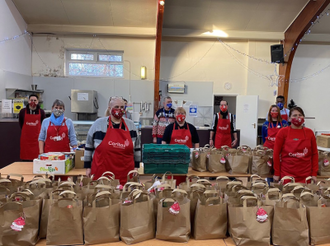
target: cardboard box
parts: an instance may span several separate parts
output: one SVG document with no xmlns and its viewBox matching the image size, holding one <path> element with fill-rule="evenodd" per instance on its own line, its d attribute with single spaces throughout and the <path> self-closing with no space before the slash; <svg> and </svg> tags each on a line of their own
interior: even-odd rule
<svg viewBox="0 0 330 246">
<path fill-rule="evenodd" d="M 83 169 L 84 167 L 84 149 L 77 149 L 75 153 L 75 168 L 78 169 Z"/>
<path fill-rule="evenodd" d="M 45 173 L 52 174 L 65 174 L 70 171 L 73 167 L 73 159 L 69 158 L 65 159 L 67 160 L 44 160 L 34 159 L 33 162 L 33 174 L 47 174 Z"/>
<path fill-rule="evenodd" d="M 326 148 L 330 148 L 330 136 L 324 135 L 318 135 L 317 138 L 317 146 Z"/>
</svg>

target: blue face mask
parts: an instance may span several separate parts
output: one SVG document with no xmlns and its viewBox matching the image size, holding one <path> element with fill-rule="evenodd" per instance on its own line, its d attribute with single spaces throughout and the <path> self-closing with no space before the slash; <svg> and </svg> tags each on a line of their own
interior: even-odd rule
<svg viewBox="0 0 330 246">
<path fill-rule="evenodd" d="M 168 103 L 166 106 L 169 108 L 173 107 L 172 106 L 172 103 Z"/>
<path fill-rule="evenodd" d="M 280 109 L 281 111 L 283 109 L 284 105 L 283 103 L 277 103 L 277 105 Z"/>
</svg>

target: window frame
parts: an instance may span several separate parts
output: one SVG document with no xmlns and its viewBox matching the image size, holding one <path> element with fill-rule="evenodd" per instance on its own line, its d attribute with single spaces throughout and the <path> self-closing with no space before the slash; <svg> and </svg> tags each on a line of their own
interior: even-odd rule
<svg viewBox="0 0 330 246">
<path fill-rule="evenodd" d="M 64 73 L 65 77 L 82 78 L 109 78 L 124 79 L 124 51 L 116 50 L 117 51 L 103 50 L 99 50 L 77 49 L 66 49 L 65 54 L 65 68 Z M 98 75 L 93 76 L 87 75 L 89 76 L 79 75 L 70 75 L 69 72 L 69 64 L 72 63 L 80 63 L 93 64 L 122 65 L 123 67 L 123 73 L 121 77 L 113 76 L 96 76 Z M 117 61 L 100 61 L 99 59 L 99 55 L 110 55 L 121 56 L 121 62 Z M 71 54 L 93 54 L 94 58 L 93 60 L 87 60 L 71 59 Z"/>
</svg>

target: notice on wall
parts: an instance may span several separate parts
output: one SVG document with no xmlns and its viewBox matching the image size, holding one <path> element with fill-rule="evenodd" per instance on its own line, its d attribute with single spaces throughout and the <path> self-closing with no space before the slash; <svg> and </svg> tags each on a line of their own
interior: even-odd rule
<svg viewBox="0 0 330 246">
<path fill-rule="evenodd" d="M 2 99 L 2 111 L 0 112 L 5 113 L 12 113 L 12 100 Z"/>
<path fill-rule="evenodd" d="M 189 108 L 189 116 L 197 117 L 198 106 L 196 105 L 190 105 Z"/>
<path fill-rule="evenodd" d="M 89 99 L 88 94 L 89 93 L 77 93 L 77 100 L 80 101 L 88 101 L 88 97 Z"/>
<path fill-rule="evenodd" d="M 13 100 L 13 113 L 18 114 L 20 111 L 24 106 L 24 101 L 22 100 L 15 100 L 17 99 Z"/>
</svg>

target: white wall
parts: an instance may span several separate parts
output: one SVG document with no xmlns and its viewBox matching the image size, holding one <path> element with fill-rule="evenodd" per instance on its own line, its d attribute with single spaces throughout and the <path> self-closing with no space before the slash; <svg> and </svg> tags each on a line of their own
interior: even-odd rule
<svg viewBox="0 0 330 246">
<path fill-rule="evenodd" d="M 255 61 L 228 48 L 215 39 L 211 41 L 207 40 L 167 40 L 162 42 L 161 68 L 161 72 L 160 76 L 163 81 L 213 81 L 213 93 L 221 95 L 259 95 L 259 117 L 265 117 L 270 105 L 274 102 L 274 92 L 277 88 L 269 86 L 269 81 L 253 73 L 248 71 L 247 67 L 263 75 L 268 76 L 274 72 L 274 65 L 267 64 L 262 62 Z M 236 42 L 224 41 L 229 45 L 240 52 L 270 61 L 270 45 L 275 42 L 246 42 L 242 41 Z M 224 88 L 225 83 L 231 83 L 231 89 L 228 90 Z"/>
<path fill-rule="evenodd" d="M 0 100 L 5 97 L 5 88 L 14 88 L 29 89 L 32 80 L 31 75 L 31 42 L 29 34 L 11 41 L 7 41 L 0 44 Z M 7 38 L 11 38 L 25 32 L 26 24 L 14 5 L 12 1 L 6 0 L 2 0 L 0 3 L 0 41 L 1 41 Z"/>
<path fill-rule="evenodd" d="M 33 76 L 58 77 L 64 77 L 65 57 L 65 49 L 80 49 L 103 50 L 115 50 L 124 51 L 124 79 L 129 80 L 140 80 L 140 70 L 141 66 L 147 66 L 147 80 L 154 80 L 154 65 L 155 43 L 155 39 L 131 38 L 114 37 L 82 36 L 69 36 L 39 35 L 33 37 L 34 47 L 32 55 L 32 72 Z"/>
<path fill-rule="evenodd" d="M 319 74 L 302 81 L 290 82 L 289 87 L 289 100 L 293 99 L 297 105 L 302 107 L 307 117 L 315 117 L 315 120 L 306 120 L 306 126 L 314 130 L 330 130 L 330 115 L 329 111 L 330 99 L 330 83 L 329 79 L 330 75 L 330 45 L 322 45 L 300 44 L 298 48 L 293 61 L 290 80 L 305 78 L 317 72 L 321 71 Z M 323 71 L 322 70 L 328 66 L 328 68 Z"/>
</svg>

